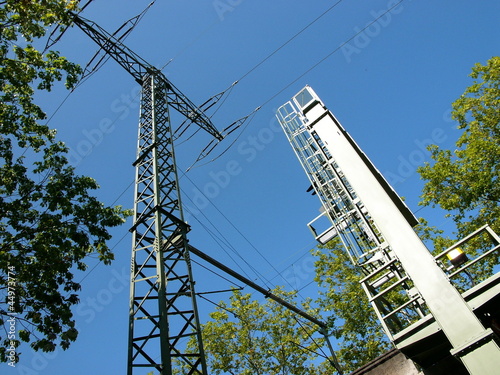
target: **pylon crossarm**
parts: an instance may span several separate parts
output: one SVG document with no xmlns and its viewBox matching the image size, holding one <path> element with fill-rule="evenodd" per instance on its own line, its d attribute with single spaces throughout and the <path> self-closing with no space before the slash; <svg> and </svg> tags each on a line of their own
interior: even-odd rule
<svg viewBox="0 0 500 375">
<path fill-rule="evenodd" d="M 119 41 L 96 23 L 73 13 L 72 15 L 74 23 L 97 44 L 103 50 L 131 74 L 137 82 L 142 83 L 146 75 L 157 70 L 155 67 L 151 65 Z"/>
<path fill-rule="evenodd" d="M 73 13 L 72 15 L 74 23 L 85 33 L 98 44 L 98 46 L 117 62 L 121 66 L 141 85 L 153 75 L 158 76 L 157 80 L 162 82 L 169 105 L 182 115 L 217 139 L 222 140 L 223 136 L 218 131 L 213 124 L 208 116 L 193 103 L 178 89 L 172 84 L 160 70 L 139 56 L 119 40 L 97 24 L 78 15 Z"/>
</svg>

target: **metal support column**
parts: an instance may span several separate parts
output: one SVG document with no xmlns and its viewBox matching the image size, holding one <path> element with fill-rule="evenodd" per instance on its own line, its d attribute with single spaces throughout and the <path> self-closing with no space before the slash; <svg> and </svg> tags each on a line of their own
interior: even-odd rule
<svg viewBox="0 0 500 375">
<path fill-rule="evenodd" d="M 186 374 L 207 374 L 196 305 L 194 286 L 190 266 L 186 235 L 188 227 L 183 218 L 167 100 L 166 83 L 160 76 L 152 75 L 143 80 L 142 89 L 137 158 L 134 164 L 136 169 L 135 215 L 132 229 L 133 241 L 131 272 L 130 328 L 129 343 L 128 374 L 132 375 L 137 368 L 149 368 L 163 375 L 171 375 L 173 367 L 181 367 Z M 186 341 L 193 336 L 197 337 L 197 348 L 187 351 Z"/>
<path fill-rule="evenodd" d="M 131 229 L 133 235 L 131 271 L 131 287 L 128 366 L 128 375 L 149 369 L 157 371 L 162 375 L 172 374 L 175 367 L 183 374 L 207 375 L 207 371 L 201 333 L 186 235 L 189 229 L 183 217 L 174 148 L 174 132 L 170 124 L 169 108 L 173 108 L 187 120 L 184 129 L 192 124 L 201 128 L 219 140 L 223 138 L 206 115 L 169 81 L 162 72 L 136 54 L 115 37 L 94 22 L 72 13 L 74 23 L 135 79 L 142 86 L 137 158 L 134 164 L 136 172 L 134 225 Z M 194 336 L 196 345 L 187 349 L 187 341 Z"/>
</svg>

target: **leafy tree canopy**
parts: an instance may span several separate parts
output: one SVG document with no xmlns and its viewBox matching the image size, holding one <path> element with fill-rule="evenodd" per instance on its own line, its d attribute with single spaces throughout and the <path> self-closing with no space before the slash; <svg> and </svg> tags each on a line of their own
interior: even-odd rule
<svg viewBox="0 0 500 375">
<path fill-rule="evenodd" d="M 316 273 L 316 281 L 320 288 L 320 297 L 317 301 L 321 311 L 328 312 L 330 317 L 328 323 L 333 336 L 338 340 L 339 349 L 336 353 L 341 366 L 347 373 L 354 370 L 389 350 L 391 346 L 360 284 L 363 275 L 357 267 L 353 265 L 347 253 L 337 238 L 313 251 L 313 255 L 318 259 L 315 263 Z"/>
<path fill-rule="evenodd" d="M 323 338 L 318 333 L 318 327 L 297 317 L 295 313 L 271 300 L 260 303 L 252 298 L 251 294 L 243 294 L 238 290 L 234 290 L 229 303 L 220 302 L 215 312 L 210 314 L 210 320 L 202 326 L 203 338 L 208 365 L 212 374 L 278 374 L 309 375 L 332 374 L 335 370 L 329 358 L 330 354 Z M 301 308 L 321 320 L 325 320 L 318 312 L 323 311 L 328 326 L 328 331 L 339 348 L 336 352 L 336 356 L 344 372 L 348 373 L 384 353 L 391 347 L 359 283 L 362 276 L 360 272 L 351 262 L 340 241 L 334 239 L 328 245 L 312 251 L 317 260 L 315 264 L 316 272 L 315 280 L 320 288 L 320 294 L 316 301 L 308 300 L 303 303 Z M 296 299 L 298 292 L 287 292 L 278 287 L 271 292 L 290 302 Z"/>
<path fill-rule="evenodd" d="M 252 299 L 252 294 L 243 294 L 238 290 L 233 290 L 229 305 L 221 301 L 215 312 L 209 314 L 212 320 L 203 325 L 202 330 L 205 349 L 207 356 L 207 364 L 212 374 L 253 375 L 288 375 L 331 374 L 334 370 L 328 360 L 319 361 L 318 358 L 330 353 L 324 349 L 324 341 L 321 335 L 317 335 L 318 327 L 302 318 L 298 319 L 297 315 L 271 299 L 261 303 Z M 278 287 L 271 292 L 290 302 L 295 298 L 296 292 L 286 292 Z M 301 308 L 311 314 L 317 316 L 317 310 L 310 308 L 310 301 L 306 301 Z"/>
<path fill-rule="evenodd" d="M 74 281 L 74 270 L 86 270 L 85 258 L 90 254 L 96 254 L 107 265 L 114 257 L 105 242 L 110 239 L 108 228 L 122 224 L 130 213 L 118 207 L 107 207 L 91 194 L 99 187 L 93 178 L 77 175 L 66 159 L 67 147 L 55 139 L 56 132 L 45 123 L 46 115 L 35 102 L 34 95 L 37 90 L 50 91 L 56 82 L 64 80 L 68 89 L 74 86 L 81 71 L 79 66 L 70 62 L 56 51 L 40 52 L 35 47 L 50 26 L 70 24 L 67 10 L 76 10 L 77 1 L 50 0 L 8 0 L 0 2 L 0 241 L 0 323 L 8 327 L 6 322 L 14 313 L 16 318 L 16 334 L 14 340 L 8 335 L 0 334 L 0 360 L 12 362 L 12 358 L 7 358 L 5 348 L 12 345 L 18 346 L 21 340 L 30 343 L 34 350 L 53 351 L 58 344 L 65 350 L 76 338 L 77 333 L 71 307 L 78 302 L 79 284 Z"/>
<path fill-rule="evenodd" d="M 436 144 L 429 147 L 433 163 L 427 163 L 417 170 L 426 182 L 423 191 L 421 204 L 441 207 L 449 212 L 448 217 L 452 218 L 457 226 L 457 237 L 461 239 L 485 224 L 490 224 L 496 232 L 500 232 L 500 189 L 499 185 L 500 155 L 500 57 L 492 57 L 486 65 L 476 64 L 472 71 L 473 84 L 452 104 L 452 116 L 458 123 L 459 129 L 463 129 L 463 133 L 456 143 L 457 149 L 453 151 L 440 149 Z M 391 347 L 359 283 L 362 276 L 359 271 L 350 261 L 346 253 L 338 241 L 332 241 L 328 245 L 313 252 L 317 258 L 316 267 L 316 280 L 323 289 L 321 298 L 317 301 L 322 311 L 331 311 L 336 320 L 331 324 L 334 336 L 339 340 L 340 349 L 338 355 L 341 365 L 347 370 L 353 370 L 382 354 Z M 440 252 L 456 241 L 443 236 L 443 231 L 429 226 L 424 219 L 420 219 L 420 225 L 415 229 L 423 241 L 432 241 L 436 252 Z M 487 263 L 482 263 L 470 269 L 470 274 L 478 281 L 490 275 L 494 265 L 499 261 L 493 258 Z M 475 239 L 472 247 L 479 251 L 491 244 L 486 235 Z M 468 278 L 456 280 L 457 286 L 462 287 L 469 282 Z"/>
<path fill-rule="evenodd" d="M 455 150 L 442 149 L 435 145 L 428 146 L 434 163 L 427 163 L 417 170 L 426 182 L 423 190 L 421 205 L 439 206 L 448 211 L 457 225 L 458 237 L 463 237 L 486 223 L 490 224 L 496 232 L 500 230 L 500 112 L 500 57 L 493 57 L 485 65 L 475 64 L 470 76 L 475 80 L 452 105 L 452 118 L 458 122 L 458 126 L 463 132 L 457 141 Z"/>
<path fill-rule="evenodd" d="M 500 57 L 493 57 L 484 65 L 479 63 L 474 66 L 470 75 L 474 81 L 452 105 L 452 118 L 458 122 L 458 129 L 463 130 L 456 143 L 456 150 L 442 149 L 435 145 L 429 146 L 433 162 L 418 168 L 421 178 L 426 181 L 421 198 L 421 205 L 439 206 L 448 212 L 447 216 L 454 220 L 457 230 L 455 235 L 459 239 L 463 238 L 488 223 L 496 233 L 500 233 L 500 188 L 499 184 L 500 172 Z M 476 283 L 489 277 L 498 261 L 498 256 L 489 258 L 469 268 L 469 277 L 457 281 L 465 287 L 472 276 Z M 490 248 L 493 243 L 487 234 L 472 238 L 467 247 L 467 252 L 473 257 Z M 439 235 L 433 238 L 434 246 L 437 251 L 441 251 L 456 241 Z"/>
</svg>

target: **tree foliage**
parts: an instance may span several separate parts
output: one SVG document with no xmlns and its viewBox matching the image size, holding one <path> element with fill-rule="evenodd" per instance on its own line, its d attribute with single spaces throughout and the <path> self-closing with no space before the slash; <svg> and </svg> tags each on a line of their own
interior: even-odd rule
<svg viewBox="0 0 500 375">
<path fill-rule="evenodd" d="M 13 345 L 17 347 L 21 340 L 30 343 L 34 350 L 53 351 L 58 344 L 65 350 L 78 335 L 70 307 L 78 302 L 79 284 L 73 280 L 75 269 L 86 270 L 85 258 L 90 254 L 96 254 L 107 265 L 114 257 L 105 242 L 110 239 L 108 228 L 121 224 L 130 213 L 118 207 L 107 207 L 91 194 L 99 187 L 93 178 L 77 175 L 66 159 L 67 147 L 56 139 L 56 132 L 44 123 L 46 115 L 34 100 L 35 93 L 41 90 L 50 91 L 56 82 L 65 80 L 67 88 L 74 87 L 82 70 L 55 51 L 41 52 L 35 48 L 50 26 L 70 24 L 67 10 L 75 10 L 78 1 L 48 0 L 33 0 L 29 1 L 9 0 L 0 2 L 0 244 L 0 322 L 9 332 L 6 320 L 15 315 L 17 331 L 14 338 L 0 333 L 0 361 L 7 361 L 5 348 Z"/>
<path fill-rule="evenodd" d="M 499 183 L 500 165 L 500 57 L 493 57 L 484 65 L 476 64 L 472 70 L 471 77 L 475 80 L 452 105 L 452 118 L 458 122 L 458 126 L 463 132 L 457 141 L 455 150 L 442 149 L 435 145 L 429 146 L 433 163 L 427 163 L 417 170 L 426 182 L 423 191 L 421 205 L 439 206 L 448 211 L 457 225 L 459 237 L 463 237 L 488 222 L 497 232 L 500 228 L 500 187 Z"/>
<path fill-rule="evenodd" d="M 204 345 L 210 372 L 216 374 L 291 374 L 309 375 L 330 374 L 335 372 L 331 362 L 323 357 L 330 355 L 323 338 L 318 333 L 318 327 L 298 319 L 295 313 L 272 301 L 261 303 L 252 299 L 250 294 L 243 294 L 235 289 L 228 303 L 220 302 L 215 312 L 210 314 L 211 320 L 202 326 Z M 391 347 L 359 283 L 362 276 L 359 271 L 352 263 L 339 240 L 333 240 L 327 246 L 311 251 L 315 257 L 316 281 L 321 289 L 317 301 L 307 300 L 303 304 L 301 309 L 327 322 L 329 334 L 339 348 L 336 352 L 336 356 L 342 368 L 346 373 L 357 368 L 387 351 Z M 293 301 L 296 297 L 297 292 L 285 292 L 279 287 L 271 292 L 289 301 Z"/>
<path fill-rule="evenodd" d="M 484 66 L 479 64 L 475 66 L 471 75 L 475 81 L 453 105 L 453 117 L 464 131 L 458 140 L 456 151 L 444 150 L 435 145 L 429 146 L 434 164 L 427 163 L 418 171 L 427 182 L 423 190 L 422 204 L 436 206 L 446 209 L 457 225 L 458 237 L 464 237 L 488 222 L 496 232 L 500 232 L 500 189 L 499 185 L 500 135 L 500 58 L 494 57 Z M 310 341 L 304 345 L 312 331 L 305 335 L 287 310 L 271 302 L 261 304 L 251 300 L 251 296 L 234 291 L 229 304 L 222 302 L 203 328 L 204 343 L 211 372 L 215 374 L 313 374 L 334 373 L 325 361 L 316 367 L 317 357 L 307 350 L 318 351 L 318 347 Z M 335 239 L 326 245 L 314 250 L 316 274 L 315 280 L 320 288 L 320 296 L 315 302 L 314 314 L 321 313 L 327 317 L 328 326 L 339 347 L 336 355 L 345 373 L 356 369 L 389 350 L 392 346 L 385 334 L 360 284 L 363 276 L 358 268 L 354 266 L 339 240 Z M 439 252 L 455 241 L 443 236 L 443 231 L 429 225 L 424 219 L 420 219 L 420 225 L 415 228 L 419 236 L 426 242 L 433 242 L 435 250 Z M 275 291 L 290 299 L 294 295 L 279 289 Z M 474 273 L 481 276 L 483 270 L 481 265 Z M 311 300 L 304 307 L 311 312 Z M 303 352 L 297 349 L 303 344 L 307 349 Z"/>
<path fill-rule="evenodd" d="M 312 253 L 317 259 L 315 264 L 316 272 L 316 281 L 321 289 L 318 304 L 321 310 L 328 313 L 330 317 L 328 323 L 333 336 L 338 340 L 339 349 L 336 353 L 341 366 L 346 372 L 354 370 L 389 350 L 391 346 L 360 284 L 363 276 L 358 268 L 353 265 L 347 253 L 338 239 L 334 239 L 325 246 L 321 246 Z"/>
<path fill-rule="evenodd" d="M 422 179 L 426 181 L 421 198 L 421 205 L 439 206 L 448 212 L 447 216 L 452 218 L 457 227 L 456 238 L 461 239 L 488 223 L 496 233 L 500 232 L 500 106 L 500 57 L 493 57 L 484 65 L 479 63 L 474 66 L 470 75 L 474 81 L 452 105 L 452 118 L 458 122 L 458 129 L 463 130 L 456 143 L 456 150 L 442 149 L 435 145 L 429 146 L 433 163 L 427 163 L 418 169 Z M 490 276 L 494 266 L 498 261 L 498 257 L 492 257 L 468 269 L 476 282 Z M 491 240 L 487 234 L 472 239 L 467 250 L 474 256 L 491 247 Z M 435 249 L 441 250 L 451 245 L 453 241 L 437 235 L 433 240 Z M 461 283 L 467 282 L 467 277 Z"/>
<path fill-rule="evenodd" d="M 318 327 L 302 318 L 299 320 L 296 314 L 270 299 L 263 303 L 252 299 L 252 294 L 243 294 L 238 290 L 234 290 L 229 303 L 220 302 L 215 312 L 210 314 L 211 320 L 204 324 L 202 328 L 205 351 L 207 355 L 207 364 L 212 374 L 251 375 L 290 375 L 329 374 L 335 371 L 327 360 L 322 364 L 317 363 L 318 353 L 323 356 L 322 350 L 324 345 L 323 338 L 317 334 Z M 286 292 L 278 287 L 271 292 L 289 301 L 293 300 L 296 292 Z M 310 301 L 306 301 L 301 308 L 312 314 L 318 313 L 310 307 Z"/>
<path fill-rule="evenodd" d="M 447 212 L 457 225 L 457 238 L 463 238 L 485 224 L 490 224 L 497 234 L 500 230 L 500 189 L 499 185 L 500 155 L 500 57 L 493 57 L 486 65 L 476 64 L 472 71 L 473 84 L 452 104 L 452 116 L 458 123 L 459 129 L 463 129 L 463 133 L 456 143 L 457 148 L 453 151 L 441 149 L 435 145 L 429 146 L 433 163 L 427 163 L 417 170 L 427 182 L 424 186 L 421 205 L 439 206 Z M 359 284 L 361 276 L 358 270 L 353 266 L 344 250 L 337 241 L 333 241 L 325 248 L 320 248 L 313 253 L 319 259 L 316 263 L 316 280 L 324 289 L 318 302 L 323 311 L 331 311 L 336 320 L 332 325 L 334 336 L 339 340 L 340 350 L 338 354 L 339 360 L 345 369 L 353 370 L 388 350 L 390 345 Z M 436 252 L 440 252 L 456 241 L 444 236 L 441 230 L 429 226 L 422 218 L 420 224 L 416 229 L 422 239 L 433 243 Z M 488 263 L 480 263 L 469 270 L 477 282 L 490 275 L 493 265 L 498 263 L 498 259 L 493 259 Z M 475 239 L 472 247 L 478 252 L 491 244 L 487 235 Z M 469 282 L 467 277 L 456 280 L 457 286 L 462 287 Z"/>
<path fill-rule="evenodd" d="M 463 133 L 458 140 L 454 151 L 442 149 L 435 145 L 429 146 L 433 163 L 427 163 L 417 170 L 425 181 L 421 204 L 442 207 L 457 225 L 457 237 L 461 239 L 485 224 L 489 224 L 496 232 L 500 232 L 500 191 L 499 182 L 500 136 L 500 57 L 493 57 L 486 65 L 476 64 L 471 75 L 475 82 L 452 105 L 452 115 Z M 284 367 L 284 362 L 277 359 L 283 340 L 298 339 L 300 335 L 293 322 L 285 318 L 282 311 L 269 315 L 272 310 L 269 304 L 259 305 L 248 296 L 235 292 L 228 307 L 225 303 L 210 316 L 214 319 L 204 325 L 204 334 L 210 366 L 215 374 L 233 374 L 282 373 L 319 374 L 327 367 L 303 367 L 291 370 Z M 334 240 L 325 246 L 312 251 L 316 259 L 316 281 L 320 288 L 320 296 L 315 302 L 322 314 L 328 315 L 327 322 L 339 348 L 336 355 L 344 371 L 352 371 L 387 351 L 391 346 L 359 282 L 363 276 L 353 264 L 338 240 Z M 444 236 L 441 230 L 430 226 L 422 218 L 416 231 L 425 242 L 433 242 L 435 251 L 440 252 L 456 241 Z M 498 260 L 493 260 L 487 268 L 483 264 L 470 271 L 476 276 L 485 277 Z M 484 246 L 488 239 L 483 236 L 474 245 L 478 248 Z M 272 326 L 280 334 L 269 340 L 268 333 Z M 298 357 L 291 363 L 301 363 L 305 358 Z M 289 347 L 283 351 L 291 354 L 294 347 Z M 274 367 L 269 367 L 269 363 L 275 363 Z"/>
</svg>

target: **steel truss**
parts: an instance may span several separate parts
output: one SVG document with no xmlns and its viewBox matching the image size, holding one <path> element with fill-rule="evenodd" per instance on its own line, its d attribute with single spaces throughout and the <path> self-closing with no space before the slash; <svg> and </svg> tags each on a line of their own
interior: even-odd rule
<svg viewBox="0 0 500 375">
<path fill-rule="evenodd" d="M 135 368 L 150 367 L 164 374 L 171 374 L 172 368 L 178 366 L 188 370 L 187 374 L 207 374 L 206 370 L 194 289 L 194 284 L 189 259 L 186 236 L 188 228 L 183 219 L 171 127 L 169 121 L 169 114 L 165 83 L 161 77 L 153 75 L 144 80 L 142 87 L 137 159 L 134 164 L 136 168 L 135 215 L 132 229 L 133 241 L 131 272 L 131 294 L 128 373 L 133 374 Z M 198 344 L 196 348 L 186 351 L 185 341 L 194 336 Z"/>
<path fill-rule="evenodd" d="M 431 372 L 447 369 L 452 373 L 497 374 L 500 366 L 500 350 L 494 333 L 500 293 L 491 286 L 498 283 L 498 273 L 462 293 L 451 281 L 451 277 L 465 271 L 468 266 L 480 261 L 497 250 L 496 234 L 484 227 L 455 244 L 437 257 L 433 257 L 412 227 L 418 223 L 414 216 L 372 163 L 310 87 L 306 86 L 287 103 L 278 109 L 278 119 L 308 177 L 324 208 L 323 213 L 309 224 L 317 240 L 323 243 L 338 236 L 353 261 L 365 274 L 361 283 L 390 340 L 406 355 Z M 470 262 L 466 256 L 460 261 L 450 254 L 454 249 L 466 255 L 462 247 L 481 231 L 487 231 L 493 247 Z M 330 222 L 325 231 L 318 233 L 312 225 L 324 215 Z M 451 267 L 436 261 L 445 257 L 450 258 Z M 469 247 L 470 255 L 477 254 L 477 244 Z"/>
<path fill-rule="evenodd" d="M 101 49 L 121 65 L 142 86 L 137 156 L 135 163 L 136 171 L 134 224 L 131 230 L 133 237 L 129 334 L 128 375 L 153 371 L 165 375 L 172 375 L 177 368 L 177 373 L 206 375 L 207 371 L 197 307 L 187 242 L 188 225 L 184 222 L 174 148 L 174 132 L 170 124 L 169 108 L 173 108 L 187 119 L 187 124 L 194 123 L 219 140 L 223 137 L 213 125 L 208 117 L 172 84 L 161 71 L 148 63 L 95 23 L 73 14 L 74 23 L 79 27 L 99 45 Z"/>
</svg>

